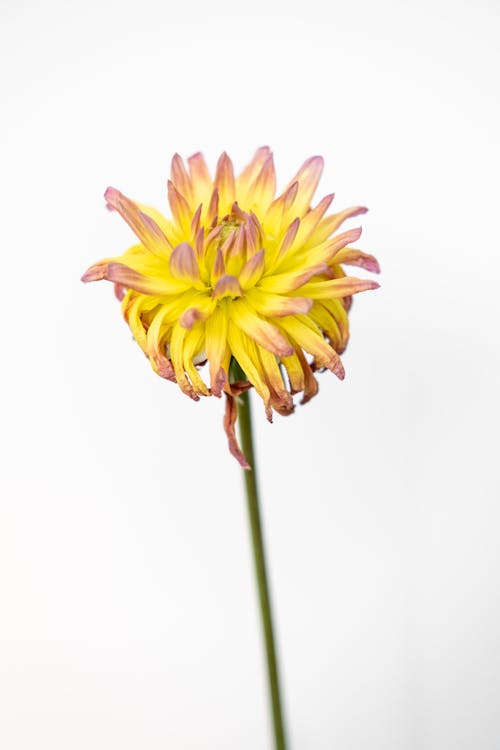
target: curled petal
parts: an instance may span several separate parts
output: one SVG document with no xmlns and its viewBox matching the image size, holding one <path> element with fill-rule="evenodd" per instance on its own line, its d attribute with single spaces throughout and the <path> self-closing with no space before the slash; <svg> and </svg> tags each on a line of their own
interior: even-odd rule
<svg viewBox="0 0 500 750">
<path fill-rule="evenodd" d="M 108 266 L 111 260 L 104 260 L 96 263 L 91 266 L 81 277 L 81 281 L 85 283 L 106 279 Z"/>
<path fill-rule="evenodd" d="M 216 302 L 207 295 L 197 295 L 195 298 L 195 304 L 187 309 L 181 316 L 179 320 L 179 324 L 187 329 L 191 329 L 196 322 L 206 320 L 211 315 L 215 308 Z"/>
<path fill-rule="evenodd" d="M 237 439 L 235 431 L 235 426 L 237 418 L 237 409 L 236 402 L 234 397 L 226 393 L 226 405 L 223 424 L 228 440 L 230 453 L 236 458 L 241 467 L 247 470 L 251 470 L 251 468 L 242 452 Z"/>
<path fill-rule="evenodd" d="M 326 367 L 332 371 L 338 378 L 342 380 L 345 374 L 341 360 L 337 353 L 324 339 L 319 328 L 306 317 L 290 316 L 279 319 L 280 325 L 300 347 L 310 354 L 313 355 L 319 367 Z"/>
<path fill-rule="evenodd" d="M 318 394 L 319 387 L 318 383 L 311 368 L 306 359 L 301 349 L 297 347 L 296 351 L 304 376 L 304 381 L 303 396 L 301 402 L 302 406 Z"/>
<path fill-rule="evenodd" d="M 346 247 L 334 255 L 334 264 L 343 264 L 357 266 L 361 267 L 373 273 L 380 273 L 380 267 L 378 261 L 373 255 L 367 254 L 358 249 Z"/>
<path fill-rule="evenodd" d="M 173 328 L 170 344 L 171 361 L 174 369 L 176 380 L 182 391 L 192 399 L 198 402 L 199 396 L 186 376 L 184 364 L 184 352 L 185 340 L 189 330 L 179 325 L 175 325 Z"/>
</svg>

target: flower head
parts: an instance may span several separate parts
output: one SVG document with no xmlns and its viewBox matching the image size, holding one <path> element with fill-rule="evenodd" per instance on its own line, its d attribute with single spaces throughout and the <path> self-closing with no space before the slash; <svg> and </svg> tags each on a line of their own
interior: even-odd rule
<svg viewBox="0 0 500 750">
<path fill-rule="evenodd" d="M 154 209 L 132 201 L 112 187 L 105 192 L 108 208 L 119 212 L 139 241 L 119 257 L 105 259 L 91 266 L 81 278 L 85 282 L 106 279 L 112 282 L 133 335 L 157 374 L 176 383 L 192 399 L 225 393 L 228 398 L 225 424 L 232 452 L 243 466 L 247 465 L 234 436 L 235 407 L 232 398 L 252 385 L 263 400 L 269 421 L 274 410 L 285 416 L 293 411 L 293 394 L 302 393 L 303 404 L 318 392 L 315 370 L 327 368 L 342 380 L 345 372 L 340 358 L 349 338 L 348 313 L 353 294 L 378 287 L 375 281 L 346 276 L 341 264 L 356 266 L 378 273 L 377 259 L 351 246 L 361 235 L 360 227 L 335 234 L 345 220 L 367 212 L 361 205 L 326 215 L 334 196 L 329 194 L 312 209 L 311 202 L 324 165 L 320 156 L 309 158 L 277 198 L 272 152 L 263 146 L 239 176 L 235 177 L 232 162 L 224 152 L 220 157 L 213 180 L 200 152 L 187 159 L 187 167 L 178 155 L 173 156 L 168 195 L 172 218 L 168 219 Z M 199 367 L 208 362 L 207 382 L 202 378 Z M 233 365 L 239 366 L 244 375 L 235 381 Z"/>
</svg>

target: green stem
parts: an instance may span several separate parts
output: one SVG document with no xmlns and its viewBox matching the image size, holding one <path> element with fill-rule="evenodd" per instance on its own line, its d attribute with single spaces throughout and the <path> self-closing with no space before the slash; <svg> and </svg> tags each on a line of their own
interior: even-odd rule
<svg viewBox="0 0 500 750">
<path fill-rule="evenodd" d="M 252 469 L 244 472 L 248 511 L 251 529 L 253 552 L 266 652 L 269 686 L 273 720 L 275 743 L 276 750 L 286 750 L 286 744 L 281 702 L 278 670 L 275 641 L 273 631 L 272 615 L 261 521 L 260 515 L 253 443 L 251 415 L 249 393 L 245 392 L 238 399 L 238 418 L 241 446 L 244 454 Z"/>
</svg>

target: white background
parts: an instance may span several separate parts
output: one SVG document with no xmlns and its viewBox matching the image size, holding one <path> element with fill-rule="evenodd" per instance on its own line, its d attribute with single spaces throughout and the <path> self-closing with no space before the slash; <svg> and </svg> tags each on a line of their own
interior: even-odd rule
<svg viewBox="0 0 500 750">
<path fill-rule="evenodd" d="M 2 371 L 0 577 L 0 746 L 6 750 L 251 750 L 271 748 L 263 658 L 240 472 L 227 450 L 221 426 L 223 403 L 211 398 L 195 404 L 155 375 L 131 338 L 109 284 L 81 285 L 78 277 L 95 260 L 122 252 L 133 240 L 124 222 L 105 211 L 102 195 L 109 183 L 142 202 L 166 209 L 166 180 L 171 155 L 203 150 L 212 167 L 224 148 L 241 168 L 260 144 L 273 146 L 282 187 L 306 156 L 322 153 L 327 163 L 318 197 L 336 190 L 336 206 L 369 205 L 360 246 L 380 258 L 382 289 L 356 297 L 344 384 L 324 373 L 318 398 L 270 427 L 254 400 L 261 484 L 291 750 L 497 750 L 500 745 L 498 382 L 499 6 L 492 2 L 289 2 L 285 3 L 45 2 L 3 1 L 1 8 Z"/>
</svg>

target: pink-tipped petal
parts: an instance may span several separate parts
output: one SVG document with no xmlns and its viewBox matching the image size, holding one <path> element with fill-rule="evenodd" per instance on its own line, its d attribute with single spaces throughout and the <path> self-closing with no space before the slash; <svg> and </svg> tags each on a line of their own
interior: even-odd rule
<svg viewBox="0 0 500 750">
<path fill-rule="evenodd" d="M 249 163 L 242 172 L 237 179 L 238 187 L 238 192 L 246 190 L 257 176 L 268 158 L 272 154 L 268 146 L 265 146 L 258 149 Z"/>
<path fill-rule="evenodd" d="M 177 189 L 170 179 L 168 182 L 168 198 L 173 217 L 176 222 L 182 229 L 185 234 L 189 236 L 192 215 L 190 207 L 185 198 Z"/>
<path fill-rule="evenodd" d="M 265 317 L 280 317 L 297 314 L 305 314 L 309 313 L 312 307 L 313 303 L 311 299 L 304 297 L 291 297 L 266 293 L 262 293 L 259 289 L 252 289 L 248 295 L 248 300 L 258 313 Z"/>
<path fill-rule="evenodd" d="M 193 216 L 191 223 L 191 236 L 195 239 L 200 228 L 200 222 L 203 205 L 200 203 L 196 211 Z"/>
<path fill-rule="evenodd" d="M 283 238 L 279 251 L 278 256 L 278 260 L 284 258 L 294 243 L 301 223 L 300 219 L 297 217 L 290 225 L 287 230 Z"/>
<path fill-rule="evenodd" d="M 297 215 L 302 216 L 308 209 L 322 173 L 324 164 L 323 158 L 319 156 L 313 156 L 306 160 L 295 176 L 290 182 L 289 186 L 298 181 L 298 191 L 294 203 L 294 209 Z"/>
<path fill-rule="evenodd" d="M 243 289 L 248 289 L 256 285 L 264 273 L 265 265 L 265 250 L 263 249 L 253 255 L 247 262 L 239 275 L 239 280 Z"/>
<path fill-rule="evenodd" d="M 203 192 L 210 188 L 212 181 L 203 155 L 199 151 L 188 158 L 188 163 L 191 180 L 194 187 Z"/>
<path fill-rule="evenodd" d="M 156 222 L 149 216 L 136 204 L 116 189 L 108 187 L 104 196 L 108 205 L 118 212 L 130 227 L 139 239 L 149 251 L 163 259 L 168 255 L 172 248 L 168 240 Z"/>
<path fill-rule="evenodd" d="M 247 201 L 252 207 L 257 207 L 261 210 L 265 209 L 270 205 L 273 200 L 276 189 L 276 177 L 273 158 L 272 154 L 269 154 L 250 186 Z"/>
<path fill-rule="evenodd" d="M 285 293 L 294 291 L 300 288 L 314 276 L 325 273 L 329 268 L 323 263 L 304 268 L 301 272 L 291 272 L 273 275 L 264 277 L 260 283 L 259 288 L 266 292 L 275 293 Z"/>
<path fill-rule="evenodd" d="M 242 296 L 243 292 L 238 279 L 234 276 L 227 274 L 218 279 L 213 289 L 212 294 L 212 299 L 221 299 L 225 297 L 237 298 Z"/>
<path fill-rule="evenodd" d="M 300 290 L 302 294 L 315 299 L 332 299 L 346 297 L 359 292 L 378 289 L 380 285 L 374 281 L 344 276 L 344 277 L 308 283 Z"/>
<path fill-rule="evenodd" d="M 120 284 L 124 287 L 147 295 L 164 296 L 178 293 L 184 289 L 174 282 L 156 277 L 145 276 L 125 265 L 117 262 L 110 262 L 107 267 L 105 278 L 112 282 Z"/>
<path fill-rule="evenodd" d="M 323 198 L 315 208 L 308 211 L 302 219 L 300 228 L 296 240 L 297 247 L 306 243 L 316 228 L 331 204 L 335 194 L 329 194 Z"/>
<path fill-rule="evenodd" d="M 223 152 L 218 161 L 215 175 L 214 184 L 218 189 L 223 212 L 228 211 L 235 199 L 235 185 L 234 172 L 232 162 L 226 152 Z"/>
<path fill-rule="evenodd" d="M 172 158 L 171 167 L 171 180 L 178 192 L 184 196 L 188 202 L 192 199 L 192 191 L 191 180 L 187 172 L 183 160 L 177 152 Z"/>
<path fill-rule="evenodd" d="M 171 273 L 174 278 L 181 280 L 196 287 L 202 286 L 201 281 L 200 272 L 195 251 L 188 243 L 185 242 L 178 245 L 172 253 L 169 264 Z"/>
<path fill-rule="evenodd" d="M 81 281 L 85 283 L 106 279 L 108 275 L 106 275 L 108 266 L 111 261 L 109 260 L 103 260 L 105 261 L 100 261 L 92 265 L 81 277 Z"/>
</svg>

